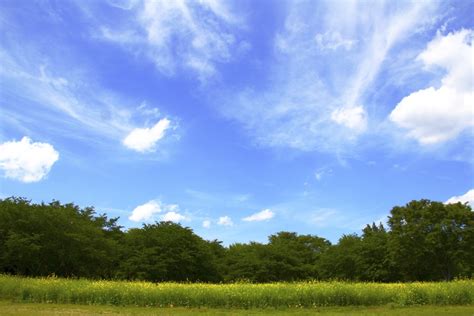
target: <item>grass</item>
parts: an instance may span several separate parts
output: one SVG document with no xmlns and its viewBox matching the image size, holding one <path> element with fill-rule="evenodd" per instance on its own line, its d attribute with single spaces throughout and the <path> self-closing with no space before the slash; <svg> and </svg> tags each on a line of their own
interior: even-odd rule
<svg viewBox="0 0 474 316">
<path fill-rule="evenodd" d="M 178 307 L 195 308 L 269 309 L 291 309 L 352 306 L 392 306 L 396 307 L 420 305 L 436 305 L 440 306 L 459 305 L 474 305 L 474 281 L 464 280 L 450 282 L 402 283 L 385 284 L 377 283 L 315 282 L 259 284 L 238 283 L 234 284 L 204 284 L 194 283 L 190 284 L 111 281 L 100 281 L 51 278 L 28 278 L 0 275 L 0 299 L 16 302 L 72 304 L 93 305 L 109 305 L 172 308 Z"/>
<path fill-rule="evenodd" d="M 184 308 L 128 307 L 93 305 L 53 304 L 29 303 L 22 303 L 6 301 L 0 301 L 0 315 L 7 316 L 18 316 L 37 315 L 41 316 L 58 315 L 76 316 L 85 315 L 174 315 L 180 316 L 185 315 L 228 315 L 232 316 L 247 315 L 274 315 L 278 316 L 289 315 L 303 316 L 306 315 L 323 315 L 328 316 L 333 315 L 340 316 L 344 315 L 403 316 L 419 315 L 424 316 L 436 316 L 463 315 L 470 316 L 474 315 L 474 306 L 421 306 L 399 307 L 390 306 L 366 307 L 326 307 L 311 309 L 253 309 L 249 310 L 235 309 Z"/>
</svg>

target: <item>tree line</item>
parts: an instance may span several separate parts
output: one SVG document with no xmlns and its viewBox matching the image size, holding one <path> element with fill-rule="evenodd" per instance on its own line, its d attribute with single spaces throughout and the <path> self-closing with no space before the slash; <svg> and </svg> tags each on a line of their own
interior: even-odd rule
<svg viewBox="0 0 474 316">
<path fill-rule="evenodd" d="M 316 235 L 300 235 L 296 233 L 282 231 L 270 236 L 266 244 L 256 242 L 236 243 L 225 248 L 219 240 L 207 241 L 195 234 L 191 229 L 172 222 L 159 222 L 125 230 L 118 223 L 118 218 L 109 218 L 104 214 L 98 214 L 93 207 L 82 208 L 73 204 L 62 204 L 58 201 L 37 204 L 23 198 L 12 197 L 0 200 L 0 273 L 27 276 L 40 276 L 81 277 L 99 279 L 147 280 L 155 282 L 168 281 L 232 282 L 237 281 L 264 282 L 310 280 L 342 280 L 388 282 L 401 281 L 434 281 L 458 278 L 474 277 L 474 213 L 468 204 L 447 204 L 426 200 L 412 201 L 404 206 L 396 206 L 391 210 L 387 226 L 373 223 L 365 227 L 360 235 L 356 234 L 343 235 L 336 244 Z"/>
</svg>

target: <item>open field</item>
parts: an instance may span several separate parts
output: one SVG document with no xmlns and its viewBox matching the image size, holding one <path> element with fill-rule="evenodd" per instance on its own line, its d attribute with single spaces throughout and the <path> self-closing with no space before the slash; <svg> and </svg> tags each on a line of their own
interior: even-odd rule
<svg viewBox="0 0 474 316">
<path fill-rule="evenodd" d="M 295 315 L 299 316 L 310 315 L 366 315 L 409 316 L 413 315 L 430 316 L 461 315 L 470 316 L 474 315 L 474 306 L 418 306 L 400 307 L 388 306 L 366 307 L 324 307 L 308 309 L 222 309 L 196 308 L 182 308 L 132 307 L 128 306 L 126 307 L 95 305 L 50 304 L 34 303 L 22 303 L 6 301 L 0 301 L 0 314 L 5 316 L 50 315 L 72 315 L 76 316 L 85 315 L 193 315 L 273 315 L 281 316 L 286 315 Z"/>
<path fill-rule="evenodd" d="M 388 284 L 372 283 L 318 282 L 258 284 L 238 283 L 234 284 L 166 283 L 79 280 L 52 278 L 25 278 L 0 275 L 0 299 L 21 302 L 97 305 L 110 305 L 156 307 L 229 308 L 311 308 L 337 306 L 383 306 L 389 304 L 393 306 L 432 305 L 474 305 L 474 281 L 466 280 L 437 283 L 433 282 L 399 283 Z"/>
</svg>

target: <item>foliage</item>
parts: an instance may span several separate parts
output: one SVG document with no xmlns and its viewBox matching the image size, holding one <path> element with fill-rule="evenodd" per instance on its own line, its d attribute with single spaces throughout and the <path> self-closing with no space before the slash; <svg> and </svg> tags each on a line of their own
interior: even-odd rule
<svg viewBox="0 0 474 316">
<path fill-rule="evenodd" d="M 469 206 L 459 203 L 447 205 L 439 202 L 434 202 L 427 200 L 411 201 L 405 207 L 394 207 L 389 218 L 389 225 L 391 229 L 388 244 L 390 259 L 400 270 L 401 280 L 411 281 L 420 280 L 450 280 L 457 276 L 471 276 L 474 272 L 474 214 Z"/>
<path fill-rule="evenodd" d="M 176 283 L 163 283 L 77 280 L 53 278 L 35 279 L 0 275 L 0 298 L 20 301 L 58 303 L 120 305 L 170 307 L 201 307 L 224 308 L 284 308 L 330 306 L 374 306 L 392 304 L 397 306 L 420 305 L 461 305 L 474 304 L 474 282 L 465 280 L 439 283 L 396 283 L 392 284 L 374 283 L 315 282 L 257 284 L 241 283 L 232 284 Z"/>
<path fill-rule="evenodd" d="M 0 271 L 14 274 L 44 276 L 54 274 L 61 276 L 110 277 L 117 260 L 119 238 L 123 234 L 116 223 L 117 219 L 109 219 L 104 215 L 96 216 L 93 208 L 81 209 L 72 204 L 61 205 L 57 200 L 47 204 L 32 204 L 25 199 L 17 198 L 11 198 L 0 201 Z"/>
<path fill-rule="evenodd" d="M 219 281 L 216 264 L 209 245 L 202 239 L 193 233 L 191 229 L 183 227 L 177 224 L 169 222 L 162 222 L 149 225 L 145 225 L 140 229 L 133 229 L 129 230 L 125 237 L 125 248 L 123 254 L 119 271 L 119 275 L 126 279 L 146 280 L 155 281 L 199 281 Z"/>
<path fill-rule="evenodd" d="M 474 276 L 474 214 L 467 204 L 446 204 L 425 200 L 415 201 L 392 209 L 387 228 L 380 224 L 367 225 L 360 236 L 355 234 L 343 235 L 334 246 L 326 239 L 313 235 L 301 235 L 291 232 L 279 232 L 270 236 L 267 244 L 252 242 L 246 244 L 238 243 L 225 247 L 217 240 L 207 241 L 196 235 L 190 228 L 169 222 L 159 222 L 124 231 L 117 223 L 118 218 L 109 219 L 105 214 L 97 215 L 93 207 L 81 208 L 73 204 L 62 204 L 58 201 L 36 204 L 25 199 L 12 197 L 0 201 L 0 273 L 27 276 L 41 276 L 82 277 L 100 279 L 146 280 L 155 282 L 170 281 L 233 282 L 237 281 L 264 282 L 314 280 L 343 280 L 384 282 L 449 280 Z"/>
</svg>

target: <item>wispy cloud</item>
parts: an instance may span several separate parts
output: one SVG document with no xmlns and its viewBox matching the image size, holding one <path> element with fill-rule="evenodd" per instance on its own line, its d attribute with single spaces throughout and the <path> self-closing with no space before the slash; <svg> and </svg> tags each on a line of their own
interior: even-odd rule
<svg viewBox="0 0 474 316">
<path fill-rule="evenodd" d="M 325 177 L 333 173 L 333 170 L 329 167 L 320 167 L 322 168 L 318 168 L 315 172 L 314 175 L 316 179 L 316 180 L 320 181 Z"/>
<path fill-rule="evenodd" d="M 243 221 L 252 222 L 264 221 L 269 220 L 275 216 L 275 213 L 273 212 L 269 209 L 266 209 L 251 215 L 242 219 Z"/>
<path fill-rule="evenodd" d="M 235 30 L 240 28 L 242 22 L 240 18 L 229 10 L 228 3 L 217 0 L 185 1 L 145 0 L 143 1 L 111 1 L 109 4 L 127 11 L 127 19 L 119 19 L 100 27 L 100 36 L 105 40 L 116 43 L 133 53 L 145 56 L 153 62 L 159 71 L 168 75 L 172 75 L 183 69 L 190 70 L 196 73 L 202 81 L 216 73 L 215 63 L 227 62 L 232 59 L 233 52 L 238 50 L 240 46 L 245 44 L 237 35 Z"/>
<path fill-rule="evenodd" d="M 236 207 L 249 206 L 251 198 L 251 194 L 243 193 L 216 192 L 206 192 L 194 189 L 186 189 L 185 192 L 190 198 L 191 201 L 197 204 L 209 207 L 214 206 L 218 206 L 222 205 L 222 201 L 226 201 L 225 202 L 227 206 L 232 206 Z"/>
<path fill-rule="evenodd" d="M 151 118 L 156 120 L 157 115 L 156 108 L 141 106 L 135 108 L 124 105 L 124 101 L 119 96 L 100 87 L 91 77 L 87 70 L 66 72 L 62 70 L 66 65 L 57 66 L 46 58 L 40 58 L 27 50 L 21 52 L 11 46 L 9 50 L 1 48 L 0 55 L 2 62 L 0 69 L 0 76 L 3 91 L 1 98 L 3 115 L 0 120 L 4 124 L 23 132 L 33 130 L 37 133 L 47 133 L 56 136 L 80 139 L 89 142 L 93 141 L 105 143 L 116 142 L 124 139 L 124 146 L 140 151 L 149 151 L 153 149 L 156 143 L 164 136 L 164 132 L 172 123 L 169 118 L 162 118 L 153 128 L 145 128 L 137 127 L 137 122 L 147 121 Z"/>
<path fill-rule="evenodd" d="M 106 137 L 117 137 L 131 128 L 130 119 L 131 113 L 125 109 L 113 104 L 113 97 L 97 88 L 94 89 L 86 83 L 86 80 L 78 75 L 69 73 L 71 77 L 67 78 L 64 73 L 58 73 L 47 60 L 42 62 L 36 56 L 32 56 L 25 52 L 20 52 L 16 49 L 12 51 L 0 50 L 0 55 L 2 59 L 2 64 L 0 75 L 4 92 L 16 97 L 19 102 L 27 103 L 26 107 L 31 107 L 30 111 L 21 116 L 21 111 L 14 111 L 19 119 L 26 122 L 29 117 L 37 116 L 38 121 L 59 124 L 64 127 L 70 126 L 75 129 L 86 128 L 90 132 L 96 132 Z M 10 111 L 9 105 L 5 103 L 4 111 Z M 58 125 L 43 124 L 45 128 Z M 96 92 L 91 94 L 91 90 Z"/>
<path fill-rule="evenodd" d="M 220 108 L 224 115 L 241 123 L 258 144 L 275 147 L 288 147 L 304 150 L 338 153 L 352 150 L 359 136 L 370 131 L 370 125 L 378 123 L 371 121 L 371 110 L 364 102 L 388 55 L 394 46 L 410 37 L 418 28 L 431 21 L 430 14 L 434 11 L 435 3 L 422 2 L 404 3 L 396 6 L 393 2 L 378 1 L 370 4 L 363 2 L 329 1 L 314 11 L 313 2 L 305 2 L 292 5 L 283 29 L 276 35 L 274 43 L 275 51 L 269 67 L 269 74 L 272 79 L 268 83 L 269 88 L 263 91 L 250 88 L 236 93 L 229 92 L 226 100 Z"/>
<path fill-rule="evenodd" d="M 233 222 L 231 218 L 228 216 L 221 216 L 223 217 L 219 217 L 217 224 L 221 226 L 233 226 Z"/>
</svg>

